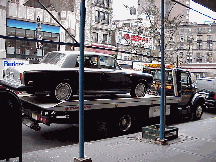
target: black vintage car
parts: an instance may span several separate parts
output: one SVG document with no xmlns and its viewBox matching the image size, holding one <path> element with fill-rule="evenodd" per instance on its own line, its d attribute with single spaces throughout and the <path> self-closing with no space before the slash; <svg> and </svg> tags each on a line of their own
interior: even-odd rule
<svg viewBox="0 0 216 162">
<path fill-rule="evenodd" d="M 6 69 L 4 71 L 4 79 L 0 81 L 0 84 L 11 89 L 18 91 L 25 91 L 28 93 L 36 95 L 50 95 L 54 97 L 58 100 L 69 100 L 74 94 L 78 94 L 79 88 L 79 51 L 66 51 L 62 52 L 58 51 L 53 51 L 46 54 L 39 64 L 34 64 L 24 65 Z M 126 93 L 130 93 L 132 97 L 140 97 L 144 96 L 147 89 L 151 86 L 153 79 L 152 75 L 138 71 L 123 69 L 117 64 L 117 62 L 113 56 L 105 54 L 89 52 L 85 52 L 84 59 L 84 94 L 97 94 L 112 93 L 117 94 Z"/>
</svg>

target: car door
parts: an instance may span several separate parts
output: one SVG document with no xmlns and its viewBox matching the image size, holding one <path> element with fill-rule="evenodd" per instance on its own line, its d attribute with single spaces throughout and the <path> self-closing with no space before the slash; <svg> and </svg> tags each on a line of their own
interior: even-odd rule
<svg viewBox="0 0 216 162">
<path fill-rule="evenodd" d="M 85 55 L 84 58 L 84 92 L 89 93 L 93 93 L 101 89 L 101 72 L 98 68 L 98 56 L 96 55 Z"/>
<path fill-rule="evenodd" d="M 110 91 L 124 91 L 124 89 L 122 85 L 124 84 L 125 76 L 122 72 L 118 66 L 116 66 L 116 63 L 114 58 L 109 56 L 100 56 L 100 67 L 103 71 L 102 76 L 103 90 Z"/>
</svg>

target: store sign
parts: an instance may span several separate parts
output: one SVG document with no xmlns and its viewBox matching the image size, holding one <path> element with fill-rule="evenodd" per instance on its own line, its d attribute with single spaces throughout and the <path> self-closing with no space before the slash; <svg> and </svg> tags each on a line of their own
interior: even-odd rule
<svg viewBox="0 0 216 162">
<path fill-rule="evenodd" d="M 18 66 L 26 64 L 29 64 L 29 61 L 23 60 L 1 60 L 3 61 L 3 65 L 4 67 L 13 66 Z"/>
<path fill-rule="evenodd" d="M 151 46 L 151 38 L 149 37 L 144 36 L 140 35 L 133 34 L 128 32 L 123 32 L 121 38 L 123 38 L 119 41 L 121 41 L 121 44 L 131 44 L 138 45 L 138 44 L 142 45 L 146 48 L 150 48 Z"/>
</svg>

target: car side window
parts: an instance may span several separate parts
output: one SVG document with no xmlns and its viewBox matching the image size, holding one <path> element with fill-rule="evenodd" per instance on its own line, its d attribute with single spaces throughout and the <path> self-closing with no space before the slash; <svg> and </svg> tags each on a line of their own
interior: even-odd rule
<svg viewBox="0 0 216 162">
<path fill-rule="evenodd" d="M 115 62 L 114 58 L 107 56 L 100 56 L 100 66 L 101 68 L 110 69 L 115 69 Z"/>
<path fill-rule="evenodd" d="M 98 57 L 93 55 L 88 55 L 90 56 L 84 56 L 84 67 L 89 68 L 98 68 Z"/>
<path fill-rule="evenodd" d="M 84 67 L 89 68 L 98 68 L 98 57 L 93 55 L 87 55 L 89 56 L 84 56 Z M 79 67 L 79 61 L 80 57 L 78 55 L 76 62 L 75 67 Z"/>
</svg>

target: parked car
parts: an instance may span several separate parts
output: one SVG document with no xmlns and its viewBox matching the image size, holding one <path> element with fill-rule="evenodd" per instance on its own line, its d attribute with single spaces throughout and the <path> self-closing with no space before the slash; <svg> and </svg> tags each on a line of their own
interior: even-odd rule
<svg viewBox="0 0 216 162">
<path fill-rule="evenodd" d="M 79 51 L 53 51 L 46 54 L 39 64 L 32 64 L 19 66 L 11 68 L 5 69 L 4 74 L 3 80 L 0 81 L 0 84 L 11 89 L 18 91 L 25 91 L 28 93 L 36 95 L 50 95 L 54 97 L 58 100 L 70 100 L 72 96 L 79 93 Z M 113 56 L 105 54 L 89 52 L 85 52 L 84 59 L 84 94 L 109 94 L 113 93 L 115 94 L 130 93 L 132 97 L 140 97 L 144 96 L 147 89 L 151 86 L 153 79 L 152 75 L 149 74 L 131 70 L 123 70 L 117 63 L 117 62 Z"/>
</svg>

